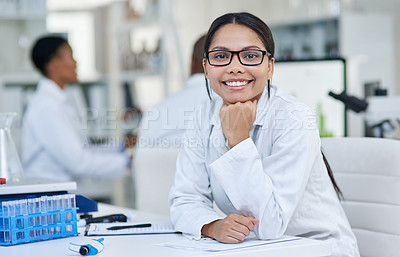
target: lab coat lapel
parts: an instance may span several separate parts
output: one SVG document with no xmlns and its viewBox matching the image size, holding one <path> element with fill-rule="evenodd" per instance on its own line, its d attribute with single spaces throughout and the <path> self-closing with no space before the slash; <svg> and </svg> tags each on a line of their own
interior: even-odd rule
<svg viewBox="0 0 400 257">
<path fill-rule="evenodd" d="M 225 140 L 226 140 L 221 127 L 220 125 L 211 125 L 210 144 L 210 150 L 211 156 L 212 156 L 216 159 L 221 156 L 223 155 L 229 150 L 226 145 Z M 212 151 L 216 151 L 215 153 Z"/>
<path fill-rule="evenodd" d="M 216 159 L 223 155 L 229 150 L 225 142 L 226 140 L 222 130 L 219 114 L 219 111 L 222 105 L 222 99 L 218 97 L 216 97 L 216 98 L 213 102 L 210 113 L 210 119 L 209 152 L 212 159 L 211 161 L 217 160 Z"/>
</svg>

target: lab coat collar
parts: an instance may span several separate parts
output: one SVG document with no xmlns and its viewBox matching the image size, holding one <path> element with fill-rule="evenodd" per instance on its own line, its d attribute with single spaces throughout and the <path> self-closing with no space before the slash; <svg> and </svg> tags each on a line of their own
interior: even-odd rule
<svg viewBox="0 0 400 257">
<path fill-rule="evenodd" d="M 58 86 L 55 82 L 45 77 L 41 78 L 38 84 L 38 88 L 37 89 L 39 93 L 49 94 L 55 100 L 61 102 L 67 102 L 68 100 L 67 96 L 65 91 Z"/>
</svg>

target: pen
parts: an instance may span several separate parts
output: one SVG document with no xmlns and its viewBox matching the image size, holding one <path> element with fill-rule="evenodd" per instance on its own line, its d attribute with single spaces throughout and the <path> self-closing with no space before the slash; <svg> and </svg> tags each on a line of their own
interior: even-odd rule
<svg viewBox="0 0 400 257">
<path fill-rule="evenodd" d="M 107 230 L 118 230 L 132 228 L 140 228 L 151 227 L 151 224 L 149 223 L 146 223 L 142 224 L 131 225 L 121 226 L 116 226 L 108 227 Z"/>
</svg>

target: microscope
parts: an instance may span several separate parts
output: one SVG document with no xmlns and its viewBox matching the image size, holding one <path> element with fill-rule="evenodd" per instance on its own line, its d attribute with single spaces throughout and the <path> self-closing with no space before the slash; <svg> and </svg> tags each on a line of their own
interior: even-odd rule
<svg viewBox="0 0 400 257">
<path fill-rule="evenodd" d="M 336 94 L 331 91 L 329 93 L 330 96 L 344 103 L 346 108 L 351 110 L 357 113 L 364 112 L 364 118 L 366 123 L 367 129 L 371 130 L 373 137 L 400 139 L 400 96 L 387 96 L 385 90 L 377 91 L 377 95 L 370 96 L 365 100 L 346 94 L 344 91 L 340 94 Z"/>
</svg>

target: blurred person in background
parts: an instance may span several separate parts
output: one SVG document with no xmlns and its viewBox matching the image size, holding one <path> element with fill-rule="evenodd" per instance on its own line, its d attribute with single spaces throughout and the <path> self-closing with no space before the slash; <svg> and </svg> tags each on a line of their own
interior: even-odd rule
<svg viewBox="0 0 400 257">
<path fill-rule="evenodd" d="M 202 66 L 203 52 L 205 40 L 205 34 L 195 41 L 192 52 L 191 65 L 191 75 L 186 82 L 184 88 L 180 91 L 168 97 L 158 104 L 146 111 L 141 122 L 141 126 L 138 135 L 138 147 L 153 147 L 158 146 L 169 147 L 173 146 L 178 147 L 182 144 L 181 139 L 185 131 L 193 121 L 193 117 L 196 107 L 202 102 L 208 99 L 206 88 L 204 87 L 205 79 Z"/>
<path fill-rule="evenodd" d="M 132 157 L 125 153 L 122 146 L 119 150 L 115 149 L 111 150 L 90 148 L 77 112 L 68 100 L 65 88 L 68 84 L 77 82 L 76 64 L 71 47 L 66 39 L 58 36 L 47 35 L 40 38 L 36 41 L 32 49 L 31 56 L 33 64 L 40 72 L 43 77 L 39 81 L 35 93 L 29 102 L 28 106 L 23 118 L 22 143 L 22 161 L 26 177 L 36 177 L 61 180 L 73 180 L 78 182 L 78 190 L 80 178 L 89 176 L 119 178 L 129 169 Z"/>
</svg>

